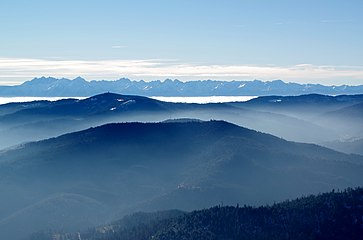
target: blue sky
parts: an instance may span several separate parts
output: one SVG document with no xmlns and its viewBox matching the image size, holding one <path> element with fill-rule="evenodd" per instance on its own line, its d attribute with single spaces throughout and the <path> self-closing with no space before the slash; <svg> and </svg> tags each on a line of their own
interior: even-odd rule
<svg viewBox="0 0 363 240">
<path fill-rule="evenodd" d="M 80 75 L 88 79 L 116 79 L 121 77 L 150 80 L 154 79 L 177 78 L 183 80 L 203 79 L 248 80 L 259 79 L 266 80 L 281 79 L 288 81 L 333 84 L 363 84 L 363 0 L 307 0 L 303 1 L 261 0 L 214 0 L 135 0 L 131 1 L 101 0 L 96 1 L 70 0 L 55 1 L 49 0 L 3 0 L 0 4 L 0 84 L 12 84 L 43 75 L 72 78 Z"/>
</svg>

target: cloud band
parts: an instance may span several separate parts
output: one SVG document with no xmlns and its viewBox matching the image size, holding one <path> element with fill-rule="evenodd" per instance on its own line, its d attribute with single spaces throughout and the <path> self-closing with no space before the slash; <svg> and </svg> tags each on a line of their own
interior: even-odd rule
<svg viewBox="0 0 363 240">
<path fill-rule="evenodd" d="M 255 79 L 266 80 L 282 79 L 286 81 L 291 81 L 303 83 L 320 83 L 328 85 L 332 85 L 349 84 L 354 85 L 363 83 L 363 66 L 320 66 L 309 64 L 302 64 L 290 66 L 252 65 L 220 65 L 192 64 L 169 60 L 152 59 L 146 60 L 70 60 L 48 59 L 6 58 L 0 58 L 0 84 L 4 85 L 20 83 L 34 77 L 45 76 L 73 78 L 77 76 L 81 76 L 90 79 L 117 79 L 121 77 L 127 77 L 133 79 L 142 79 L 147 80 L 171 78 L 177 78 L 183 81 L 197 79 L 236 80 L 251 80 Z"/>
</svg>

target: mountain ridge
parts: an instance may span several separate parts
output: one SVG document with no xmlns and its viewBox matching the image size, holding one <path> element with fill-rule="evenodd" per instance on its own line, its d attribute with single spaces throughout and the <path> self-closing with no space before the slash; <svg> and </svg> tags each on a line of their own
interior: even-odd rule
<svg viewBox="0 0 363 240">
<path fill-rule="evenodd" d="M 342 124 L 341 119 L 327 113 L 358 104 L 363 102 L 363 95 L 343 95 L 333 96 L 313 94 L 294 96 L 270 96 L 260 97 L 244 102 L 196 104 L 192 103 L 175 103 L 165 102 L 143 96 L 118 94 L 109 92 L 96 95 L 82 99 L 66 99 L 55 101 L 37 101 L 21 103 L 11 103 L 0 105 L 0 134 L 8 137 L 0 138 L 0 149 L 24 142 L 38 140 L 111 122 L 139 121 L 144 122 L 158 122 L 174 118 L 199 119 L 203 120 L 222 119 L 239 125 L 269 133 L 290 140 L 301 142 L 308 142 L 320 144 L 324 142 L 334 141 L 343 137 L 345 139 L 350 137 L 363 138 L 360 118 L 353 118 L 354 111 L 361 112 L 359 108 L 355 108 L 346 114 L 340 113 L 349 124 Z"/>
<path fill-rule="evenodd" d="M 75 213 L 79 202 L 85 202 L 84 210 L 99 206 L 92 216 L 101 216 L 106 220 L 135 211 L 165 210 L 175 208 L 186 210 L 198 209 L 215 205 L 221 202 L 228 204 L 263 204 L 317 192 L 328 191 L 334 188 L 356 187 L 363 181 L 363 156 L 348 155 L 315 145 L 292 142 L 273 136 L 223 121 L 211 121 L 203 122 L 185 120 L 160 123 L 112 123 L 36 142 L 24 144 L 19 148 L 0 152 L 0 188 L 3 194 L 0 203 L 8 212 L 0 217 L 0 236 L 5 239 L 19 239 L 11 236 L 15 233 L 19 236 L 30 233 L 29 229 L 36 231 L 40 225 L 52 227 L 48 223 L 51 217 L 53 226 L 61 221 L 65 230 L 75 230 L 72 221 L 85 222 L 83 212 Z M 38 221 L 34 228 L 29 227 L 29 223 L 20 219 L 33 219 L 34 215 Z M 52 216 L 53 211 L 64 212 L 66 220 Z M 91 224 L 99 224 L 100 218 L 94 217 Z M 25 232 L 16 232 L 17 228 L 22 228 Z M 14 223 L 25 224 L 24 228 Z M 101 211 L 104 206 L 107 211 Z"/>
<path fill-rule="evenodd" d="M 0 96 L 7 97 L 33 96 L 44 97 L 81 97 L 95 95 L 104 92 L 111 91 L 122 94 L 132 95 L 155 96 L 256 96 L 279 95 L 297 95 L 314 93 L 334 95 L 341 94 L 363 94 L 363 85 L 351 86 L 347 85 L 333 86 L 327 86 L 319 84 L 312 84 L 286 83 L 281 80 L 265 81 L 256 80 L 250 81 L 195 80 L 184 82 L 177 80 L 167 79 L 163 81 L 157 80 L 146 82 L 142 80 L 138 81 L 122 78 L 113 81 L 101 80 L 96 80 L 86 81 L 83 77 L 78 77 L 72 80 L 65 78 L 40 77 L 25 82 L 19 85 L 11 86 L 0 86 Z"/>
</svg>

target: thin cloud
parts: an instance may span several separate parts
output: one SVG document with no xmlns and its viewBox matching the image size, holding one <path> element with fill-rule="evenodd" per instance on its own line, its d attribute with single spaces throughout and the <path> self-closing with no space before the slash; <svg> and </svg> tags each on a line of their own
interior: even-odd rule
<svg viewBox="0 0 363 240">
<path fill-rule="evenodd" d="M 116 49 L 126 48 L 129 46 L 123 45 L 113 45 L 115 46 L 111 46 L 111 48 Z"/>
<path fill-rule="evenodd" d="M 283 79 L 281 80 L 305 83 L 320 83 L 330 85 L 352 84 L 353 85 L 362 84 L 363 76 L 363 66 L 338 66 L 303 64 L 288 66 L 258 65 L 219 65 L 197 64 L 185 63 L 175 60 L 152 59 L 144 60 L 99 60 L 95 61 L 77 60 L 37 59 L 0 58 L 0 84 L 5 85 L 16 82 L 19 83 L 34 77 L 45 76 L 74 78 L 80 76 L 90 79 L 117 79 L 123 77 L 127 77 L 133 79 L 140 79 L 149 80 L 169 78 L 177 78 L 184 81 L 194 79 L 236 80 L 251 80 L 255 79 L 266 80 Z"/>
</svg>

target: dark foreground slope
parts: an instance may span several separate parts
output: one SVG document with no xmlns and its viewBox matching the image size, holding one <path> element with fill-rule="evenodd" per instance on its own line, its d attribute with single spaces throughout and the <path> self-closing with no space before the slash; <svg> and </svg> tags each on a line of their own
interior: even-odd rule
<svg viewBox="0 0 363 240">
<path fill-rule="evenodd" d="M 40 229 L 61 227 L 65 230 L 76 230 L 105 222 L 127 213 L 142 210 L 155 210 L 176 209 L 189 210 L 209 207 L 223 202 L 230 205 L 239 204 L 264 204 L 308 194 L 329 191 L 334 188 L 341 188 L 360 186 L 363 181 L 363 159 L 359 156 L 342 154 L 316 145 L 296 143 L 244 128 L 222 121 L 201 122 L 197 121 L 174 121 L 161 123 L 132 123 L 110 124 L 38 142 L 30 143 L 0 153 L 0 205 L 2 209 L 0 219 L 0 239 L 17 239 Z"/>
<path fill-rule="evenodd" d="M 345 190 L 344 192 L 333 192 L 300 198 L 292 201 L 287 201 L 270 206 L 254 207 L 230 207 L 218 206 L 185 214 L 175 211 L 151 213 L 138 213 L 124 218 L 111 224 L 101 226 L 88 231 L 75 234 L 67 234 L 49 231 L 36 233 L 29 239 L 38 240 L 49 240 L 57 236 L 61 237 L 66 240 L 114 240 L 118 239 L 129 240 L 153 239 L 158 240 L 201 240 L 224 239 L 235 240 L 239 239 L 254 240 L 266 239 L 273 240 L 282 240 L 287 239 L 301 240 L 316 239 L 343 240 L 347 239 L 354 240 L 362 239 L 363 233 L 363 188 Z"/>
</svg>

